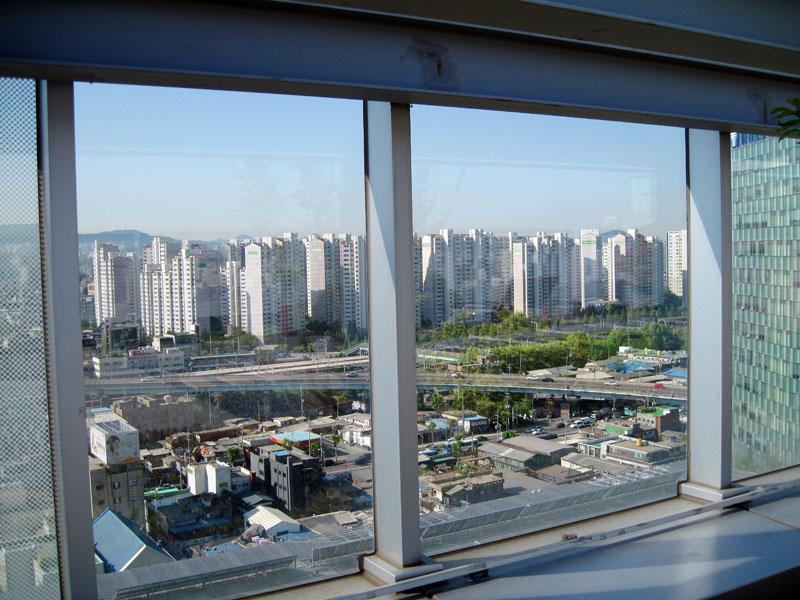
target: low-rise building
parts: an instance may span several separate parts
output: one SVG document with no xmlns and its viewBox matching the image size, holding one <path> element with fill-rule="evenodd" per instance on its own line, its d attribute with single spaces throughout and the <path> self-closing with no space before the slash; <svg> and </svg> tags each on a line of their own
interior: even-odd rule
<svg viewBox="0 0 800 600">
<path fill-rule="evenodd" d="M 288 512 L 293 513 L 301 512 L 305 509 L 309 495 L 309 482 L 313 479 L 319 479 L 322 475 L 322 467 L 319 460 L 302 453 L 294 451 L 281 450 L 270 454 L 269 460 L 270 470 L 269 492 L 279 506 Z"/>
<path fill-rule="evenodd" d="M 92 529 L 95 553 L 102 563 L 104 573 L 121 572 L 140 567 L 173 562 L 174 560 L 158 543 L 144 533 L 139 525 L 110 509 L 106 510 L 94 520 Z"/>
<path fill-rule="evenodd" d="M 635 466 L 648 466 L 670 462 L 684 458 L 686 454 L 686 441 L 650 441 L 624 436 L 609 436 L 609 437 L 580 443 L 578 447 L 579 451 L 587 456 Z"/>
<path fill-rule="evenodd" d="M 678 407 L 657 407 L 653 408 L 640 408 L 637 412 L 635 420 L 645 428 L 651 428 L 656 430 L 660 436 L 662 431 L 679 429 L 681 425 L 679 411 Z"/>
<path fill-rule="evenodd" d="M 437 506 L 433 506 L 434 510 L 483 502 L 504 497 L 503 486 L 504 481 L 502 474 L 489 472 L 470 476 L 452 472 L 429 476 L 425 481 L 424 486 L 429 492 L 429 497 Z"/>
<path fill-rule="evenodd" d="M 194 404 L 191 399 L 184 397 L 174 398 L 170 395 L 165 395 L 161 399 L 149 396 L 140 396 L 128 399 L 118 400 L 112 404 L 113 411 L 139 430 L 142 434 L 149 435 L 157 432 L 160 437 L 178 431 L 186 431 L 192 428 L 195 423 Z"/>
<path fill-rule="evenodd" d="M 98 519 L 107 509 L 112 509 L 117 513 L 141 525 L 145 524 L 145 505 L 144 501 L 145 475 L 142 463 L 138 461 L 115 465 L 107 465 L 94 456 L 89 457 L 90 493 L 93 519 Z"/>
<path fill-rule="evenodd" d="M 190 464 L 186 467 L 188 487 L 192 494 L 195 495 L 206 493 L 220 494 L 226 490 L 231 491 L 231 466 L 220 462 L 205 462 L 207 463 Z"/>
<path fill-rule="evenodd" d="M 94 376 L 99 379 L 104 378 L 127 377 L 139 377 L 158 376 L 171 373 L 184 372 L 184 355 L 181 350 L 169 349 L 163 353 L 149 347 L 129 350 L 124 354 L 120 354 L 102 357 L 94 356 L 92 360 Z"/>
<path fill-rule="evenodd" d="M 301 526 L 298 522 L 279 510 L 275 508 L 263 506 L 259 506 L 244 515 L 245 524 L 248 526 L 259 526 L 261 536 L 271 538 L 288 533 L 301 532 Z"/>
</svg>

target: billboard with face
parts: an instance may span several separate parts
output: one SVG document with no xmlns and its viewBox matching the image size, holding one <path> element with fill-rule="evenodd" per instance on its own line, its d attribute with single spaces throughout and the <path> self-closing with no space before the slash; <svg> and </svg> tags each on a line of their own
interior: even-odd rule
<svg viewBox="0 0 800 600">
<path fill-rule="evenodd" d="M 90 429 L 90 450 L 93 455 L 108 465 L 122 464 L 139 460 L 139 444 L 138 431 L 123 421 L 111 421 L 94 424 Z"/>
</svg>

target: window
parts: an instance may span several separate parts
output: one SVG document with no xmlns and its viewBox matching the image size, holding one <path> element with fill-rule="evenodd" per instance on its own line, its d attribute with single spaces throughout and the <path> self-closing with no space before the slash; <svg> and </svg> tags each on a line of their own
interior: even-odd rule
<svg viewBox="0 0 800 600">
<path fill-rule="evenodd" d="M 420 476 L 423 548 L 432 553 L 474 544 L 480 537 L 549 527 L 608 509 L 609 504 L 596 493 L 601 488 L 629 506 L 675 495 L 687 469 L 684 456 L 659 467 L 629 464 L 625 474 L 603 454 L 592 457 L 595 444 L 611 444 L 611 454 L 645 456 L 628 448 L 671 428 L 685 445 L 686 420 L 678 411 L 686 406 L 687 316 L 684 286 L 687 277 L 684 133 L 681 129 L 460 109 L 414 106 L 411 111 L 415 278 L 419 441 L 423 469 Z M 569 498 L 569 511 L 552 510 L 553 495 Z M 575 471 L 569 458 L 591 464 L 594 471 Z"/>
<path fill-rule="evenodd" d="M 243 532 L 251 525 L 238 518 L 240 501 L 228 491 L 251 486 L 250 470 L 267 476 L 252 478 L 252 492 L 273 498 L 273 507 L 300 522 L 306 551 L 298 569 L 323 566 L 332 574 L 356 571 L 358 555 L 372 550 L 370 464 L 353 464 L 368 449 L 358 446 L 342 447 L 339 430 L 354 429 L 370 410 L 361 102 L 210 91 L 76 84 L 75 100 L 80 283 L 84 313 L 82 337 L 88 339 L 84 382 L 88 402 L 101 406 L 90 412 L 91 453 L 100 461 L 132 471 L 147 468 L 144 497 L 132 493 L 122 515 L 144 526 L 180 559 L 213 562 L 213 551 L 197 553 L 190 549 L 232 539 L 247 551 L 260 545 Z M 215 518 L 214 532 L 187 526 L 177 535 L 170 530 L 169 519 L 195 520 L 191 502 L 211 503 L 207 512 Z M 263 547 L 253 551 L 253 580 L 241 578 L 240 593 L 255 593 L 271 586 L 254 575 L 263 570 Z M 358 543 L 343 557 L 329 550 L 344 533 Z M 327 514 L 331 523 L 317 531 L 301 519 Z M 330 515 L 341 510 L 354 515 L 346 527 Z M 139 478 L 130 473 L 128 486 L 137 487 Z"/>
<path fill-rule="evenodd" d="M 420 23 L 424 19 L 393 20 L 390 24 L 379 19 L 370 20 L 368 26 L 361 27 L 360 17 L 355 10 L 347 13 L 348 23 L 356 26 L 346 31 L 354 49 L 362 49 L 351 54 L 337 55 L 334 68 L 329 68 L 326 51 L 335 46 L 345 30 L 334 6 L 329 13 L 311 15 L 298 11 L 296 14 L 292 7 L 281 7 L 279 12 L 267 5 L 252 8 L 270 17 L 247 20 L 246 27 L 236 20 L 242 18 L 240 7 L 221 3 L 215 9 L 213 26 L 206 26 L 209 12 L 197 11 L 197 21 L 186 22 L 185 35 L 200 35 L 202 42 L 213 48 L 225 48 L 227 51 L 216 54 L 212 62 L 204 54 L 190 49 L 200 47 L 189 42 L 177 54 L 171 44 L 177 40 L 168 35 L 155 39 L 146 35 L 137 35 L 136 23 L 147 23 L 137 19 L 128 20 L 122 25 L 134 28 L 129 38 L 132 45 L 130 55 L 123 52 L 108 52 L 108 47 L 87 42 L 82 53 L 70 53 L 69 40 L 60 40 L 63 28 L 52 25 L 53 12 L 38 13 L 41 18 L 30 18 L 34 11 L 42 11 L 38 3 L 23 10 L 11 8 L 3 25 L 6 29 L 13 29 L 17 34 L 9 37 L 9 44 L 4 49 L 0 64 L 5 72 L 24 73 L 30 76 L 53 76 L 55 80 L 67 81 L 76 76 L 85 76 L 86 73 L 98 74 L 105 81 L 137 81 L 147 85 L 165 81 L 175 85 L 192 85 L 210 88 L 235 86 L 291 92 L 329 94 L 349 97 L 381 98 L 384 104 L 398 100 L 417 103 L 421 102 L 477 106 L 534 112 L 545 110 L 563 114 L 598 115 L 609 119 L 633 119 L 703 128 L 705 130 L 727 126 L 726 123 L 741 123 L 744 129 L 764 131 L 764 103 L 749 102 L 747 98 L 780 98 L 788 94 L 796 96 L 793 79 L 796 76 L 772 54 L 761 56 L 759 52 L 727 52 L 730 48 L 731 23 L 734 30 L 737 26 L 747 29 L 749 13 L 732 8 L 731 17 L 725 22 L 706 24 L 707 40 L 696 50 L 669 57 L 668 60 L 652 60 L 653 47 L 647 41 L 634 41 L 625 17 L 608 15 L 621 25 L 619 39 L 612 40 L 615 46 L 611 53 L 602 44 L 606 42 L 593 36 L 602 34 L 593 31 L 589 40 L 567 39 L 568 47 L 542 42 L 538 35 L 498 36 L 497 28 L 489 26 L 489 15 L 483 15 L 483 22 L 479 11 L 469 28 L 451 27 L 442 28 L 440 23 Z M 64 277 L 70 277 L 76 270 L 71 262 L 61 269 L 61 258 L 72 255 L 73 238 L 64 239 L 58 227 L 62 213 L 58 211 L 72 202 L 60 202 L 59 192 L 65 192 L 68 201 L 71 184 L 70 169 L 49 171 L 49 158 L 72 160 L 71 140 L 69 140 L 72 123 L 69 115 L 72 106 L 71 86 L 55 83 L 42 91 L 47 94 L 57 89 L 70 90 L 61 100 L 41 104 L 45 118 L 38 126 L 46 134 L 53 134 L 46 139 L 55 143 L 37 148 L 35 142 L 26 142 L 16 147 L 19 140 L 35 140 L 35 96 L 34 81 L 25 81 L 24 101 L 20 102 L 21 112 L 5 110 L 18 102 L 6 102 L 7 97 L 15 98 L 15 89 L 9 97 L 4 87 L 1 135 L 14 143 L 3 143 L 0 157 L 3 176 L 0 180 L 7 186 L 7 171 L 15 175 L 22 173 L 28 178 L 21 190 L 14 189 L 9 195 L 3 187 L 0 201 L 9 205 L 0 210 L 3 227 L 24 225 L 9 237 L 3 236 L 3 245 L 11 259 L 3 262 L 6 282 L 11 284 L 2 286 L 4 290 L 14 289 L 18 294 L 3 293 L 2 304 L 3 313 L 2 352 L 10 352 L 11 359 L 25 357 L 21 369 L 14 369 L 16 377 L 19 372 L 29 374 L 24 379 L 25 397 L 22 400 L 18 394 L 8 393 L 2 398 L 12 403 L 24 402 L 36 418 L 26 419 L 25 423 L 12 423 L 14 430 L 21 434 L 7 437 L 34 441 L 31 447 L 37 449 L 52 449 L 52 454 L 63 458 L 48 467 L 51 452 L 42 452 L 44 468 L 33 470 L 34 473 L 53 473 L 52 482 L 28 479 L 30 469 L 20 476 L 26 483 L 22 490 L 15 490 L 14 505 L 25 506 L 43 518 L 37 520 L 37 533 L 23 532 L 22 537 L 38 536 L 41 530 L 56 532 L 58 527 L 68 527 L 78 519 L 67 519 L 75 504 L 79 509 L 84 505 L 82 503 L 61 501 L 60 510 L 54 510 L 50 498 L 78 498 L 87 486 L 81 477 L 82 491 L 71 488 L 69 470 L 74 468 L 74 457 L 68 443 L 62 447 L 59 440 L 82 439 L 84 424 L 69 421 L 66 414 L 49 422 L 48 408 L 58 411 L 67 404 L 58 401 L 58 395 L 79 387 L 79 381 L 67 380 L 57 372 L 65 360 L 54 361 L 51 365 L 53 379 L 56 385 L 49 390 L 46 385 L 45 349 L 66 359 L 70 351 L 61 349 L 61 342 L 74 341 L 77 332 L 67 332 L 61 325 L 63 312 L 76 311 L 60 307 L 58 303 L 46 304 L 47 294 L 67 290 Z M 755 462 L 748 466 L 735 458 L 734 463 L 742 472 L 759 472 L 773 467 L 774 464 L 787 464 L 786 455 L 776 461 L 762 460 L 763 449 L 770 446 L 777 435 L 785 434 L 790 437 L 789 426 L 793 417 L 786 415 L 797 408 L 784 399 L 798 396 L 782 380 L 773 396 L 771 388 L 772 379 L 763 377 L 761 371 L 783 377 L 786 356 L 761 356 L 763 350 L 781 337 L 792 336 L 790 319 L 794 299 L 762 297 L 760 292 L 736 292 L 743 296 L 765 301 L 756 304 L 745 302 L 743 318 L 753 322 L 740 330 L 748 351 L 754 351 L 755 365 L 745 366 L 746 374 L 736 373 L 735 384 L 753 395 L 752 400 L 745 400 L 746 409 L 733 418 L 742 420 L 736 421 L 733 431 L 742 431 L 742 440 L 734 441 L 741 449 L 743 441 L 746 452 L 753 450 Z M 114 358 L 117 362 L 102 362 L 86 350 L 85 374 L 122 377 L 131 376 L 130 358 L 139 372 L 133 382 L 145 397 L 153 388 L 164 391 L 162 382 L 177 374 L 185 365 L 162 358 L 153 363 L 149 351 L 133 356 L 105 357 Z M 792 288 L 780 261 L 784 258 L 775 243 L 784 239 L 776 236 L 765 236 L 765 239 L 743 239 L 744 242 L 734 247 L 735 255 L 772 263 L 764 263 L 758 280 L 746 281 L 749 286 Z M 694 302 L 701 297 L 706 306 L 694 306 L 694 316 L 701 313 L 710 320 L 724 321 L 723 330 L 731 329 L 731 318 L 716 319 L 726 303 L 721 301 L 711 277 L 700 277 L 701 271 L 694 268 L 703 245 L 693 243 L 692 269 Z M 694 469 L 691 479 L 717 488 L 726 488 L 729 473 L 723 472 L 728 464 L 725 447 L 692 452 Z M 701 355 L 696 350 L 699 337 L 697 328 L 698 318 L 693 325 L 693 363 L 709 382 L 706 388 L 698 388 L 694 378 L 691 387 L 696 398 L 720 396 L 718 388 L 712 394 L 700 394 L 726 377 L 723 370 L 705 369 L 710 364 L 713 366 L 713 356 L 721 354 L 729 361 L 727 342 L 721 349 L 717 340 L 721 337 L 713 337 L 716 346 Z M 266 35 L 271 27 L 284 27 L 283 19 L 289 18 L 297 30 L 292 29 L 293 35 L 284 37 L 291 40 L 290 51 L 299 42 L 305 50 L 297 61 L 244 60 L 241 58 L 257 56 L 258 43 L 274 43 L 278 52 L 265 52 L 269 56 L 283 56 L 286 42 L 281 41 L 281 36 Z M 788 207 L 766 207 L 770 193 L 758 173 L 749 174 L 747 183 L 751 187 L 745 196 L 759 204 L 755 212 L 775 212 L 772 224 L 776 228 L 794 227 L 787 224 L 797 217 L 783 212 Z M 276 405 L 280 400 L 293 407 L 298 404 L 301 414 L 309 406 L 317 409 L 331 406 L 324 394 L 317 394 L 322 385 L 316 382 L 313 394 L 310 387 L 298 391 L 296 383 L 286 385 L 292 389 L 276 390 L 287 393 L 275 396 Z M 118 281 L 123 289 L 131 270 L 135 270 L 140 257 L 146 263 L 144 255 L 126 256 L 127 252 L 110 250 L 102 260 L 108 281 Z M 270 166 L 286 157 L 263 161 L 252 169 L 243 169 L 242 186 L 251 190 L 268 190 L 279 195 L 281 184 L 270 178 Z M 86 555 L 86 570 L 82 578 L 80 573 L 72 573 L 60 583 L 75 586 L 83 581 L 94 581 L 90 544 L 86 544 L 87 535 L 70 535 L 63 538 L 68 550 L 76 546 L 83 549 L 71 552 L 70 557 Z M 700 407 L 700 413 L 710 418 L 695 419 L 699 404 L 690 409 L 694 423 L 693 437 L 696 442 L 709 430 L 718 434 L 721 410 L 722 421 L 730 417 L 724 404 L 721 409 L 715 407 Z M 204 349 L 207 351 L 197 355 L 197 364 L 213 362 L 220 372 L 230 365 L 224 363 L 231 357 L 221 359 L 219 354 L 234 354 L 234 362 L 242 358 L 240 349 L 225 348 L 226 343 L 210 338 Z M 396 277 L 402 273 L 396 272 L 382 282 L 380 292 L 388 295 L 389 302 L 372 304 L 371 315 L 377 320 L 396 322 L 393 306 Z M 193 311 L 200 315 L 198 325 L 208 316 L 209 329 L 212 321 L 207 302 L 213 301 L 201 294 L 199 303 L 183 302 L 177 297 L 160 297 L 161 306 L 171 307 L 172 312 Z M 769 46 L 772 49 L 780 47 L 781 52 L 791 52 L 782 36 L 785 30 L 774 33 L 770 29 L 755 27 L 754 32 L 771 31 L 759 39 L 759 32 L 742 42 L 756 48 Z M 164 16 L 157 21 L 164 31 L 183 30 L 183 16 L 177 10 L 166 14 L 156 12 L 163 8 L 149 5 L 141 11 L 152 11 L 140 16 Z M 382 235 L 399 231 L 394 223 L 402 221 L 401 210 L 385 221 L 377 222 L 387 227 L 370 230 L 370 248 L 385 242 Z M 719 240 L 710 239 L 707 232 L 714 230 L 715 223 L 693 223 L 692 241 L 708 242 L 714 251 L 720 251 Z M 204 407 L 209 413 L 208 421 L 214 421 L 213 408 L 225 404 L 231 399 L 213 396 L 190 399 L 199 415 Z M 401 60 L 397 60 L 398 48 L 395 46 L 399 36 L 403 40 L 415 39 L 419 44 L 420 36 L 413 34 L 422 31 L 433 40 L 433 51 L 415 46 L 404 48 Z M 128 314 L 124 305 L 132 299 L 141 298 L 141 294 L 106 295 L 106 304 L 118 303 L 124 316 L 117 331 L 121 336 L 124 334 Z M 110 162 L 134 162 L 131 158 L 136 152 L 114 154 L 107 146 L 95 145 L 94 156 L 98 160 L 104 155 Z M 392 480 L 396 484 L 410 458 L 401 455 L 394 465 L 397 469 L 384 469 L 376 477 Z M 176 172 L 182 167 L 182 160 L 166 153 L 157 161 L 156 169 L 162 172 Z M 384 167 L 387 164 L 400 170 L 405 157 L 404 153 L 394 157 L 385 148 L 380 151 L 373 147 L 383 161 L 379 164 Z M 126 202 L 131 208 L 149 199 L 137 192 L 127 199 L 123 193 L 106 193 L 106 197 Z M 447 288 L 435 289 L 430 297 L 444 303 L 464 303 L 465 297 L 445 294 Z M 341 378 L 349 391 L 366 389 L 361 382 L 366 374 L 362 373 L 345 380 L 346 368 L 342 368 Z M 695 157 L 709 158 L 713 171 L 719 161 L 719 152 L 698 150 L 686 158 L 689 164 Z M 185 263 L 181 279 L 187 286 L 204 286 L 195 269 L 189 269 L 187 273 Z M 43 544 L 35 550 L 44 554 L 55 548 L 55 534 L 35 538 L 36 544 Z M 3 530 L 1 542 L 9 538 L 19 539 L 23 520 L 12 520 L 10 529 Z M 109 337 L 106 340 L 86 339 L 87 347 L 97 342 L 107 347 L 122 343 L 125 336 L 113 338 L 113 327 L 108 328 Z M 63 10 L 71 22 L 86 26 L 86 16 L 71 5 Z M 87 388 L 89 405 L 101 409 L 111 393 L 93 393 Z M 763 229 L 759 217 L 744 216 L 741 222 L 743 232 Z M 401 343 L 394 344 L 393 353 L 373 352 L 370 360 L 375 361 L 379 367 L 390 361 L 384 358 L 401 350 Z M 325 195 L 319 191 L 327 188 L 327 185 L 312 185 L 305 188 L 305 199 L 313 199 Z M 452 396 L 454 380 L 443 377 L 444 382 L 432 392 Z M 789 327 L 773 329 L 758 318 L 785 319 Z M 462 277 L 476 265 L 456 264 L 452 270 L 453 277 Z M 520 413 L 511 402 L 520 391 L 510 391 L 509 407 L 503 411 L 511 413 L 510 419 L 519 418 Z M 39 203 L 36 195 L 38 169 L 41 169 L 42 214 L 38 214 Z M 641 179 L 631 184 L 640 198 L 646 196 L 647 186 Z M 506 201 L 500 181 L 491 202 L 501 205 Z M 98 16 L 99 22 L 108 26 L 108 39 L 117 39 L 114 27 L 120 25 L 102 20 L 104 17 Z M 568 76 L 554 78 L 552 82 L 537 76 L 548 71 L 568 74 Z M 543 37 L 555 32 L 556 23 L 541 23 Z M 87 297 L 81 303 L 89 322 L 94 312 Z M 505 373 L 512 374 L 498 377 L 514 377 L 513 360 L 506 356 Z M 191 453 L 191 436 L 185 435 L 186 449 L 182 460 L 188 462 Z M 378 526 L 386 526 L 386 514 L 394 518 L 402 515 L 397 511 L 383 513 L 384 517 L 378 517 Z M 228 209 L 235 203 L 227 195 L 220 196 L 219 204 Z M 36 35 L 53 36 L 50 44 L 35 44 Z M 530 297 L 540 293 L 540 288 L 532 284 L 523 287 Z M 313 181 L 302 168 L 295 173 L 296 180 Z M 282 286 L 290 287 L 291 273 L 275 284 L 279 290 Z M 353 404 L 371 400 L 369 397 L 354 397 L 350 394 L 347 399 Z M 194 226 L 197 215 L 189 205 L 185 213 Z M 316 271 L 318 284 L 314 290 L 319 292 L 323 281 L 318 261 Z M 197 108 L 191 101 L 180 104 L 186 114 Z M 163 210 L 165 221 L 172 202 L 157 206 L 157 213 Z M 23 555 L 14 564 L 30 565 L 32 556 Z M 692 173 L 692 185 L 702 178 L 703 168 Z M 620 277 L 622 293 L 632 292 L 624 277 Z M 93 213 L 115 213 L 101 203 Z M 798 188 L 791 181 L 780 184 L 783 191 Z M 473 131 L 472 123 L 466 120 L 460 129 L 468 133 Z M 151 269 L 151 277 L 144 282 L 158 286 L 158 278 Z M 86 140 L 78 127 L 78 153 Z M 205 129 L 194 127 L 182 133 L 187 140 L 191 134 Z M 52 183 L 56 196 L 51 207 L 48 186 Z M 115 122 L 101 129 L 110 135 L 116 130 Z M 27 503 L 28 493 L 37 502 L 46 499 L 43 506 Z M 196 237 L 210 241 L 205 235 L 180 235 L 190 241 Z M 416 503 L 416 486 L 396 486 L 398 492 L 413 488 Z M 672 25 L 675 30 L 687 31 L 686 22 Z M 331 363 L 322 361 L 314 365 L 321 372 Z M 669 19 L 657 26 L 663 31 L 670 30 Z M 448 49 L 457 60 L 441 55 L 441 48 Z M 2 456 L 16 457 L 18 448 L 11 448 L 12 452 L 0 453 Z M 360 209 L 341 211 L 348 216 L 361 214 Z M 81 169 L 86 169 L 85 157 L 79 157 L 79 178 Z M 304 203 L 298 202 L 287 206 L 287 214 Z M 376 450 L 375 460 L 385 466 L 384 457 Z M 350 125 L 342 128 L 347 131 L 358 131 L 360 125 Z M 215 191 L 209 186 L 197 191 L 198 195 Z M 23 48 L 15 40 L 35 40 Z M 79 183 L 79 193 L 85 193 L 86 178 Z M 340 121 L 340 113 L 328 118 L 335 125 Z M 113 169 L 93 169 L 94 173 L 109 174 Z M 452 494 L 452 503 L 459 504 L 458 489 Z M 721 192 L 711 192 L 712 199 L 725 194 L 725 184 Z M 358 489 L 369 496 L 367 481 Z M 134 396 L 129 390 L 119 390 L 124 398 Z M 351 59 L 350 56 L 369 56 L 369 61 Z M 272 372 L 272 386 L 278 387 L 276 372 Z M 376 432 L 387 423 L 376 419 Z M 328 173 L 335 180 L 338 175 L 335 166 Z M 197 270 L 205 268 L 208 276 L 209 267 L 200 267 L 200 259 L 195 260 Z M 317 211 L 323 220 L 330 218 L 324 210 Z M 158 481 L 159 489 L 175 481 Z M 180 472 L 185 487 L 188 469 Z M 396 375 L 398 371 L 396 364 L 386 369 Z M 327 347 L 313 355 L 329 355 Z M 1 465 L 4 474 L 15 465 Z M 306 298 L 306 305 L 314 307 L 314 299 Z M 67 138 L 70 148 L 57 144 Z M 730 294 L 726 281 L 722 282 L 725 294 Z M 335 475 L 335 468 L 324 471 L 326 475 Z M 173 191 L 168 180 L 161 187 Z M 687 142 L 697 130 L 687 131 Z M 498 410 L 493 420 L 503 422 Z M 319 294 L 316 296 L 316 307 L 322 306 Z M 8 219 L 8 216 L 19 210 L 22 214 Z M 16 234 L 27 232 L 24 242 Z M 22 571 L 19 580 L 30 581 Z M 576 362 L 567 353 L 565 362 Z M 27 125 L 21 128 L 16 120 L 23 124 L 27 114 Z M 99 290 L 100 305 L 104 294 L 102 287 Z M 98 27 L 98 20 L 91 21 L 90 27 Z M 439 348 L 435 350 L 440 354 L 451 350 Z M 424 371 L 428 359 L 421 356 Z M 48 407 L 46 395 L 49 393 L 52 406 Z M 119 448 L 109 447 L 112 454 L 117 453 Z M 561 383 L 560 379 L 540 385 Z M 337 399 L 334 408 L 339 409 L 342 405 Z M 524 237 L 538 237 L 534 231 Z M 92 154 L 92 145 L 83 145 Z M 232 369 L 246 368 L 235 363 Z M 180 57 L 180 65 L 170 61 Z M 410 242 L 411 232 L 403 232 Z M 80 92 L 78 99 L 78 111 L 81 110 Z M 417 207 L 413 213 L 419 215 L 422 211 Z M 172 334 L 191 333 L 172 330 Z M 457 384 L 455 397 L 461 396 Z M 353 265 L 348 259 L 340 264 Z M 768 428 L 765 432 L 752 425 Z M 773 9 L 759 7 L 765 13 Z M 5 328 L 10 325 L 13 331 L 10 334 Z M 714 63 L 709 67 L 709 53 Z M 723 215 L 723 210 L 709 211 Z M 380 250 L 388 249 L 390 244 L 383 245 Z M 381 543 L 386 544 L 387 536 L 383 536 Z M 419 552 L 410 553 L 415 560 Z M 257 419 L 259 408 L 265 410 L 262 406 L 256 406 Z M 105 86 L 94 84 L 94 90 Z M 651 205 L 644 200 L 642 206 L 647 207 Z M 111 390 L 114 387 L 110 383 L 105 390 Z M 520 461 L 508 461 L 508 464 L 518 464 Z M 148 44 L 147 49 L 135 44 Z M 52 322 L 44 322 L 41 318 L 52 319 Z M 711 177 L 719 184 L 719 176 Z M 416 432 L 425 436 L 425 429 Z M 55 448 L 48 446 L 55 439 Z M 136 185 L 130 185 L 129 189 L 135 191 Z M 385 29 L 391 35 L 381 35 Z M 258 202 L 258 192 L 252 200 Z M 437 204 L 429 206 L 435 212 Z M 509 430 L 509 418 L 504 419 Z M 85 450 L 80 458 L 85 462 Z M 160 491 L 148 488 L 148 493 Z M 465 234 L 462 229 L 453 233 Z M 7 148 L 14 148 L 13 152 L 6 152 Z M 372 168 L 380 163 L 372 161 Z M 44 282 L 46 287 L 36 290 Z M 289 318 L 279 311 L 281 318 Z M 15 344 L 25 347 L 23 352 Z M 525 357 L 517 357 L 520 364 Z M 426 234 L 435 234 L 436 228 Z M 220 343 L 215 352 L 214 343 Z M 325 453 L 323 441 L 320 450 Z M 716 260 L 717 266 L 725 261 Z M 289 312 L 290 306 L 281 307 Z M 243 313 L 247 307 L 239 306 Z M 51 488 L 54 481 L 58 489 Z M 54 597 L 59 593 L 54 587 Z M 322 61 L 326 68 L 319 68 Z M 271 345 L 281 346 L 280 341 Z M 142 56 L 148 59 L 142 64 Z M 323 162 L 331 155 L 323 156 Z M 84 263 L 84 275 L 88 266 Z M 797 61 L 786 60 L 794 65 Z M 650 388 L 654 398 L 657 394 Z M 406 509 L 409 501 L 404 499 Z M 626 48 L 622 53 L 617 48 Z M 98 187 L 103 185 L 98 178 Z M 549 234 L 556 228 L 544 232 Z M 21 164 L 16 160 L 23 157 Z M 254 129 L 257 121 L 251 123 Z M 148 177 L 141 177 L 139 180 L 146 180 Z M 25 55 L 24 62 L 19 57 Z M 283 344 L 289 346 L 288 339 Z M 524 18 L 520 23 L 526 25 Z M 709 469 L 696 468 L 708 466 Z M 262 111 L 262 115 L 270 111 Z"/>
</svg>

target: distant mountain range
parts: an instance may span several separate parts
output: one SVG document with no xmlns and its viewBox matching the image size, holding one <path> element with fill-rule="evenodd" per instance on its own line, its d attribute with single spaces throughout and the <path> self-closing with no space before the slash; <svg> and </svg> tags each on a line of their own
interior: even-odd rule
<svg viewBox="0 0 800 600">
<path fill-rule="evenodd" d="M 114 230 L 97 233 L 88 233 L 78 234 L 78 242 L 80 251 L 90 251 L 95 241 L 113 244 L 119 247 L 121 251 L 141 253 L 144 246 L 151 244 L 155 236 L 136 230 Z M 204 243 L 211 247 L 230 241 L 231 238 L 218 238 L 214 240 L 190 240 Z M 240 240 L 255 239 L 251 236 L 242 234 L 234 238 Z M 160 238 L 170 241 L 182 241 L 173 237 L 161 235 Z"/>
</svg>

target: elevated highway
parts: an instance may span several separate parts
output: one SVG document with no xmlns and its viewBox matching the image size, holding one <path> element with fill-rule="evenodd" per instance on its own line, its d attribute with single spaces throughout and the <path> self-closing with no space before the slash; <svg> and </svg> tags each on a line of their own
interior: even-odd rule
<svg viewBox="0 0 800 600">
<path fill-rule="evenodd" d="M 351 376 L 326 372 L 314 373 L 273 373 L 258 371 L 225 370 L 203 373 L 181 374 L 155 378 L 85 379 L 85 392 L 88 397 L 114 397 L 126 395 L 167 394 L 179 395 L 203 392 L 281 391 L 304 389 L 341 390 L 369 390 L 369 375 L 364 372 Z M 686 388 L 682 386 L 655 388 L 650 384 L 623 382 L 616 386 L 609 386 L 599 382 L 561 378 L 551 383 L 529 380 L 522 376 L 506 375 L 473 375 L 455 379 L 448 375 L 417 373 L 417 389 L 422 392 L 445 392 L 463 390 L 523 394 L 550 395 L 554 397 L 609 398 L 684 405 L 686 401 Z"/>
</svg>

